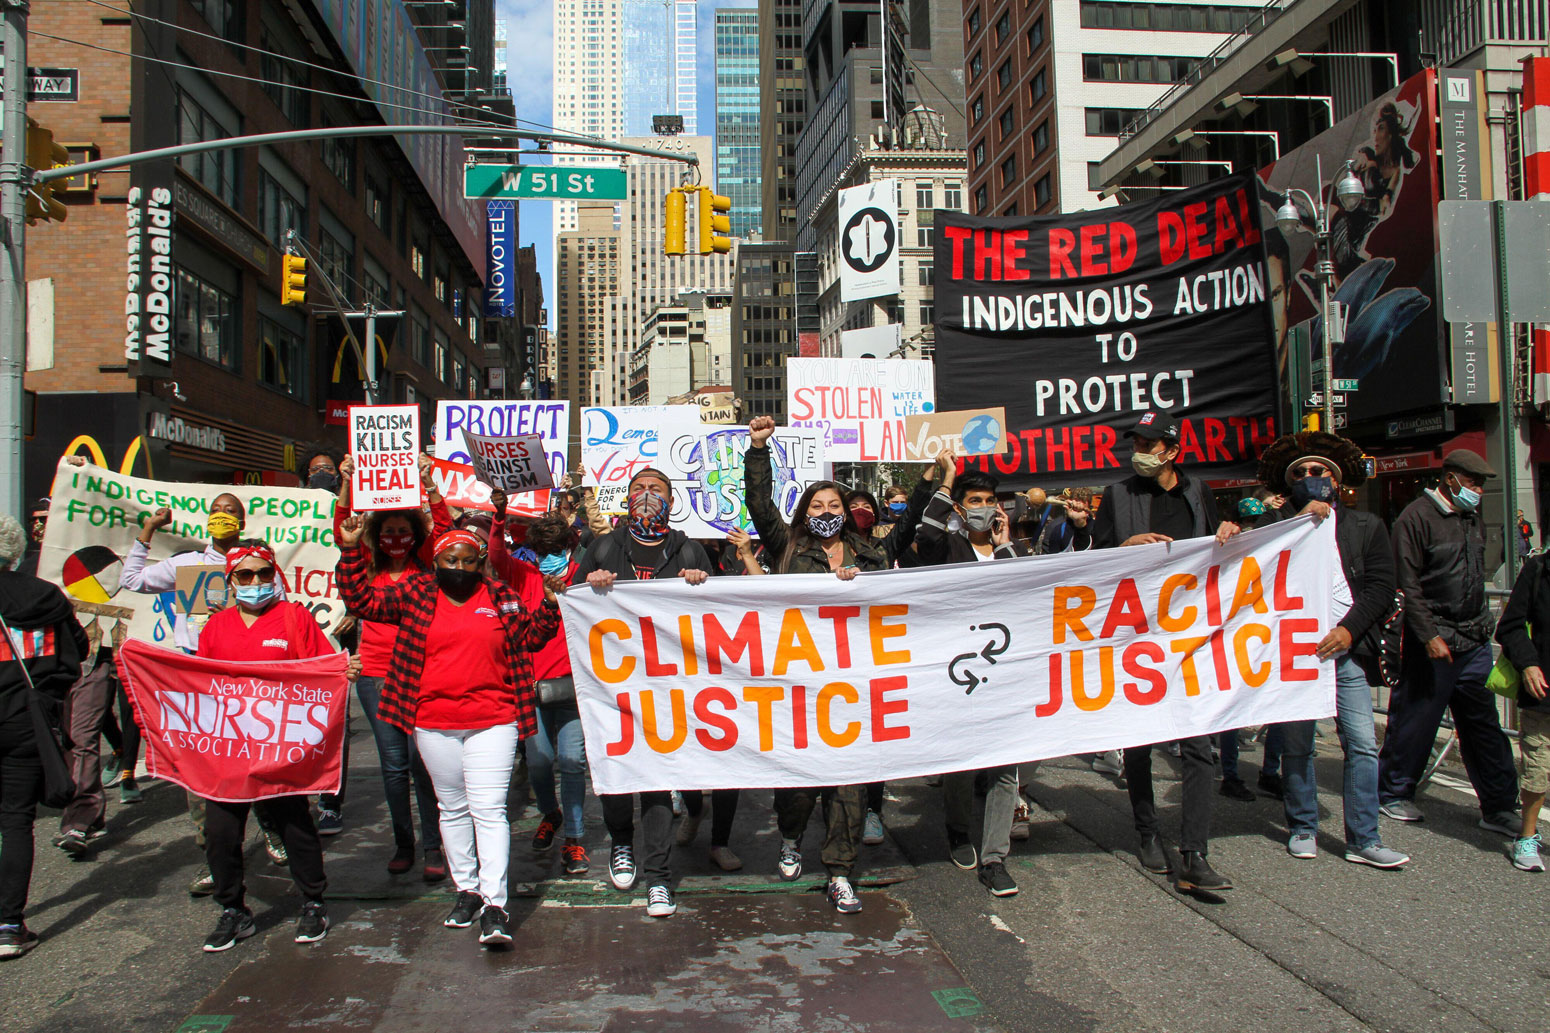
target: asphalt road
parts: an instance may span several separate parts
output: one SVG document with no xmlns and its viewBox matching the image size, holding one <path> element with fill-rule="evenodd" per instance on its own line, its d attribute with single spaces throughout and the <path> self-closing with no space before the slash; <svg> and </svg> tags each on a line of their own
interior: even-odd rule
<svg viewBox="0 0 1550 1033">
<path fill-rule="evenodd" d="M 646 919 L 639 900 L 603 887 L 604 831 L 589 810 L 590 879 L 556 879 L 557 856 L 534 856 L 526 845 L 535 817 L 525 807 L 512 847 L 517 950 L 493 957 L 439 926 L 447 891 L 385 874 L 385 818 L 369 738 L 357 733 L 346 833 L 327 842 L 333 931 L 324 943 L 304 948 L 289 942 L 297 902 L 284 870 L 269 866 L 254 838 L 249 854 L 250 889 L 261 935 L 220 956 L 198 950 L 215 917 L 214 905 L 185 893 L 199 863 L 177 787 L 153 783 L 138 807 L 110 804 L 109 835 L 86 860 L 72 861 L 46 842 L 54 820 L 42 822 L 29 921 L 45 942 L 27 957 L 0 965 L 0 1008 L 6 1032 L 119 1030 L 194 1033 L 285 1028 L 575 1030 L 776 1030 L 1239 1031 L 1243 1030 L 1542 1031 L 1550 998 L 1550 885 L 1510 867 L 1503 837 L 1477 829 L 1473 798 L 1435 783 L 1421 794 L 1428 821 L 1410 826 L 1383 821 L 1384 840 L 1414 857 L 1404 871 L 1382 872 L 1344 862 L 1339 855 L 1339 760 L 1332 733 L 1321 742 L 1321 856 L 1301 862 L 1284 853 L 1278 802 L 1216 799 L 1212 860 L 1236 885 L 1218 898 L 1187 897 L 1137 866 L 1125 791 L 1075 758 L 1045 762 L 1023 777 L 1036 804 L 1031 839 L 1015 845 L 1009 867 L 1023 890 L 1016 898 L 992 899 L 973 876 L 946 863 L 939 791 L 917 781 L 890 786 L 888 844 L 862 850 L 864 914 L 848 920 L 828 910 L 818 892 L 818 823 L 806 836 L 808 878 L 789 886 L 772 878 L 776 841 L 766 793 L 746 794 L 731 846 L 749 863 L 733 876 L 718 874 L 705 859 L 709 815 L 696 846 L 675 852 L 681 912 L 668 921 Z M 1177 775 L 1166 760 L 1157 769 L 1165 829 L 1177 829 Z M 1248 752 L 1242 764 L 1251 782 L 1259 756 Z"/>
</svg>

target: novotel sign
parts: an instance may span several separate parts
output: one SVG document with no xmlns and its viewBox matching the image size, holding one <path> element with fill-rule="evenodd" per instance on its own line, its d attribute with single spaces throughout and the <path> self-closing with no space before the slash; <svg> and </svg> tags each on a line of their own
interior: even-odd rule
<svg viewBox="0 0 1550 1033">
<path fill-rule="evenodd" d="M 516 218 L 515 202 L 508 200 L 488 200 L 487 205 L 487 269 L 484 314 L 488 317 L 510 317 L 516 314 L 515 254 Z"/>
</svg>

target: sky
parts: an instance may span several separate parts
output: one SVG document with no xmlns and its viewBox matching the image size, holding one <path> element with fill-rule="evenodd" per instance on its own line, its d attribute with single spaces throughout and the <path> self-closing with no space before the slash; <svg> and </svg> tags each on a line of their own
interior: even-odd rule
<svg viewBox="0 0 1550 1033">
<path fill-rule="evenodd" d="M 508 83 L 512 89 L 518 118 L 548 125 L 552 117 L 553 0 L 496 0 L 497 16 L 506 22 L 508 42 Z M 714 135 L 714 12 L 716 8 L 755 8 L 756 0 L 728 0 L 720 3 L 701 1 L 698 7 L 698 106 L 700 135 Z M 539 268 L 542 272 L 552 327 L 555 308 L 554 301 L 552 202 L 524 201 L 520 203 L 519 222 L 520 244 L 535 244 Z"/>
</svg>

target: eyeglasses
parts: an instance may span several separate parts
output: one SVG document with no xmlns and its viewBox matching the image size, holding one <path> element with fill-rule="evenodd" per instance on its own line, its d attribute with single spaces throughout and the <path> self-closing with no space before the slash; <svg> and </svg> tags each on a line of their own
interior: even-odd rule
<svg viewBox="0 0 1550 1033">
<path fill-rule="evenodd" d="M 1311 477 L 1320 477 L 1328 474 L 1329 470 L 1321 464 L 1311 463 L 1294 467 L 1291 471 L 1291 475 L 1296 478 Z"/>
<path fill-rule="evenodd" d="M 255 570 L 251 569 L 242 569 L 234 571 L 228 579 L 232 582 L 239 585 L 250 585 L 256 582 L 271 583 L 275 580 L 276 572 L 275 568 L 271 566 Z"/>
</svg>

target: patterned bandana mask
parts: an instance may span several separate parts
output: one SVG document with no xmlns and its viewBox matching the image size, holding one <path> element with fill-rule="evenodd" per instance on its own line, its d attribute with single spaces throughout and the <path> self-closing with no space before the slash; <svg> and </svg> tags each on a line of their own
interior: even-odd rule
<svg viewBox="0 0 1550 1033">
<path fill-rule="evenodd" d="M 664 538 L 668 530 L 668 510 L 666 501 L 663 497 L 647 492 L 637 492 L 629 497 L 629 529 L 634 536 L 646 541 L 655 541 Z"/>
</svg>

